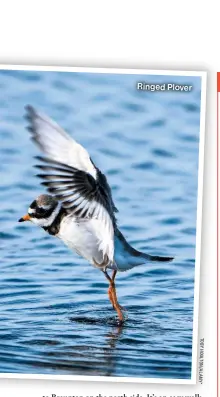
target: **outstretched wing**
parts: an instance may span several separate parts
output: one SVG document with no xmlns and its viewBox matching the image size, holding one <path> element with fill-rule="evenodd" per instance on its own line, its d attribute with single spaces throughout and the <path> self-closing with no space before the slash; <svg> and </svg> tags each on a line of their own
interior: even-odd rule
<svg viewBox="0 0 220 397">
<path fill-rule="evenodd" d="M 63 207 L 70 213 L 74 214 L 77 218 L 92 218 L 101 221 L 103 232 L 107 238 L 105 240 L 112 245 L 110 252 L 114 253 L 114 230 L 116 222 L 114 213 L 116 209 L 113 202 L 110 188 L 104 175 L 92 163 L 86 150 L 71 138 L 56 124 L 44 115 L 40 114 L 29 105 L 27 108 L 27 118 L 29 122 L 28 129 L 31 133 L 34 141 L 46 155 L 45 157 L 36 157 L 42 164 L 35 166 L 44 172 L 38 175 L 43 180 L 42 185 L 46 186 L 47 190 L 55 196 L 58 200 L 62 202 Z M 110 250 L 102 246 L 103 253 Z"/>
<path fill-rule="evenodd" d="M 89 173 L 67 165 L 65 164 L 45 157 L 37 156 L 37 158 L 42 164 L 34 166 L 43 171 L 43 173 L 36 175 L 43 180 L 42 185 L 46 186 L 49 192 L 56 196 L 57 199 L 62 202 L 63 207 L 67 209 L 67 211 L 73 213 L 80 218 L 101 218 L 106 224 L 109 217 L 112 221 L 113 213 L 111 203 L 108 195 L 108 191 L 103 183 L 102 183 L 105 179 L 104 175 L 97 169 L 97 179 L 94 179 Z"/>
<path fill-rule="evenodd" d="M 31 106 L 26 106 L 26 118 L 29 122 L 28 129 L 31 133 L 32 139 L 45 154 L 49 158 L 76 168 L 89 173 L 96 179 L 97 175 L 96 168 L 93 164 L 87 151 L 67 134 L 58 124 L 45 115 L 37 111 Z"/>
</svg>

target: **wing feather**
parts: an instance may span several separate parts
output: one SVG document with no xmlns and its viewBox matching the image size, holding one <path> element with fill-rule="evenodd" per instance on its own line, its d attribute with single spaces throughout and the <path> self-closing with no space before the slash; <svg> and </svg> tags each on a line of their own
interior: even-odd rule
<svg viewBox="0 0 220 397">
<path fill-rule="evenodd" d="M 34 142 L 50 159 L 72 166 L 89 173 L 96 179 L 96 169 L 90 159 L 88 152 L 79 144 L 68 135 L 58 124 L 42 113 L 35 110 L 32 106 L 28 105 L 26 108 L 26 118 L 29 122 L 28 129 Z"/>
</svg>

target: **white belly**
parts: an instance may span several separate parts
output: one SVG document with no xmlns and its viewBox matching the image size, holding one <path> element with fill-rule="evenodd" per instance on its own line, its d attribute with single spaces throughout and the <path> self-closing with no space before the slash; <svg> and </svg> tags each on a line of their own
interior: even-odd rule
<svg viewBox="0 0 220 397">
<path fill-rule="evenodd" d="M 68 216 L 63 219 L 61 223 L 59 234 L 56 236 L 59 238 L 71 249 L 94 265 L 94 260 L 98 263 L 102 264 L 105 253 L 100 248 L 100 236 L 99 232 L 100 228 L 100 221 L 96 219 L 86 220 L 77 220 L 71 216 Z"/>
</svg>

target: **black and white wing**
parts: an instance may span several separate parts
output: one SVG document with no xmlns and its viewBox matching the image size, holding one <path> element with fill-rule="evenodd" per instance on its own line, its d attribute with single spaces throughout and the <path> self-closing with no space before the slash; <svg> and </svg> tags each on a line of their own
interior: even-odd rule
<svg viewBox="0 0 220 397">
<path fill-rule="evenodd" d="M 33 107 L 29 106 L 26 109 L 27 113 L 26 117 L 29 123 L 28 129 L 31 133 L 33 140 L 46 155 L 45 157 L 37 157 L 41 164 L 36 166 L 43 171 L 39 176 L 43 180 L 42 185 L 46 186 L 47 190 L 55 196 L 58 200 L 62 202 L 62 206 L 69 212 L 79 218 L 91 218 L 99 220 L 105 238 L 106 244 L 111 244 L 107 251 L 103 246 L 103 242 L 100 242 L 103 252 L 110 252 L 113 259 L 114 249 L 114 230 L 116 223 L 114 212 L 117 211 L 112 200 L 111 191 L 106 178 L 92 162 L 86 150 L 74 140 L 54 122 L 42 114 L 37 112 Z"/>
<path fill-rule="evenodd" d="M 97 175 L 96 172 L 96 168 L 92 162 L 88 153 L 83 147 L 74 140 L 55 122 L 45 115 L 37 111 L 31 106 L 26 106 L 26 113 L 25 117 L 29 124 L 27 128 L 30 132 L 34 143 L 44 152 L 47 157 L 70 166 L 72 166 L 78 169 L 89 173 L 96 179 Z"/>
</svg>

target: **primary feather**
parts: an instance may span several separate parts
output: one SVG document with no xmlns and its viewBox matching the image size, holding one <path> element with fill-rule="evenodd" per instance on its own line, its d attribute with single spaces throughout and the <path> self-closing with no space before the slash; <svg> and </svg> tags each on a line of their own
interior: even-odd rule
<svg viewBox="0 0 220 397">
<path fill-rule="evenodd" d="M 50 158 L 57 161 L 74 167 L 89 173 L 96 179 L 97 176 L 96 169 L 92 163 L 89 155 L 85 149 L 68 135 L 58 124 L 42 113 L 35 110 L 32 106 L 28 105 L 26 108 L 27 113 L 26 118 L 29 123 L 28 129 L 31 133 L 33 140 L 44 153 Z"/>
</svg>

